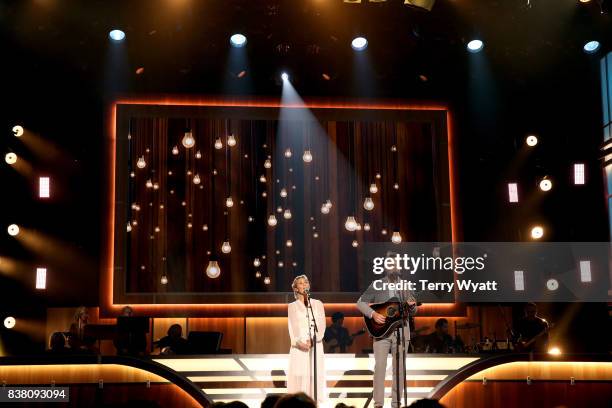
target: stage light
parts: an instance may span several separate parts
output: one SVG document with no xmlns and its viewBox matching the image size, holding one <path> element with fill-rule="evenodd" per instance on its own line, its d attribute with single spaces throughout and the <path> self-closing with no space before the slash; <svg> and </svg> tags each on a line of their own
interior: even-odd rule
<svg viewBox="0 0 612 408">
<path fill-rule="evenodd" d="M 237 142 L 235 136 L 232 134 L 230 134 L 227 139 L 227 145 L 231 147 L 232 147 L 236 146 Z"/>
<path fill-rule="evenodd" d="M 292 218 L 292 214 L 290 210 L 291 209 L 286 209 L 284 212 L 283 217 L 287 220 Z"/>
<path fill-rule="evenodd" d="M 540 181 L 539 186 L 540 189 L 545 192 L 550 191 L 552 188 L 552 181 L 549 179 L 545 178 Z"/>
<path fill-rule="evenodd" d="M 284 155 L 286 158 L 290 158 L 292 157 L 292 153 L 290 148 L 287 148 L 284 153 Z"/>
<path fill-rule="evenodd" d="M 243 47 L 245 46 L 247 42 L 247 38 L 243 34 L 235 33 L 237 34 L 233 34 L 230 38 L 230 43 L 232 47 L 238 48 Z"/>
<path fill-rule="evenodd" d="M 9 316 L 4 319 L 4 324 L 5 328 L 10 329 L 14 328 L 16 321 L 14 317 Z"/>
<path fill-rule="evenodd" d="M 585 165 L 580 163 L 576 163 L 575 165 L 574 163 L 574 184 L 577 185 L 584 185 L 585 183 Z"/>
<path fill-rule="evenodd" d="M 109 32 L 109 38 L 114 41 L 116 42 L 120 42 L 124 40 L 126 36 L 124 31 L 117 29 L 115 29 Z"/>
<path fill-rule="evenodd" d="M 24 134 L 24 130 L 22 126 L 18 125 L 17 125 L 13 127 L 12 130 L 15 137 L 20 137 Z"/>
<path fill-rule="evenodd" d="M 591 262 L 589 261 L 580 261 L 579 263 L 580 275 L 580 281 L 583 282 L 591 282 L 592 280 L 591 267 Z"/>
<path fill-rule="evenodd" d="M 600 43 L 597 41 L 588 41 L 583 47 L 584 52 L 588 54 L 592 54 L 598 51 L 600 47 Z"/>
<path fill-rule="evenodd" d="M 288 81 L 289 79 L 289 75 L 285 72 L 284 71 L 281 75 L 281 79 L 284 81 Z"/>
<path fill-rule="evenodd" d="M 277 220 L 274 214 L 270 214 L 272 215 L 269 215 L 267 222 L 269 226 L 273 226 L 272 227 L 277 225 Z"/>
<path fill-rule="evenodd" d="M 303 155 L 303 160 L 305 163 L 309 163 L 312 162 L 313 157 L 310 151 L 311 150 L 306 150 Z"/>
<path fill-rule="evenodd" d="M 146 162 L 143 155 L 138 159 L 137 163 L 137 167 L 140 169 L 144 169 L 142 168 L 146 167 Z"/>
<path fill-rule="evenodd" d="M 195 140 L 191 131 L 188 131 L 184 133 L 184 136 L 181 142 L 184 147 L 188 149 L 193 147 L 195 144 Z"/>
<path fill-rule="evenodd" d="M 531 230 L 531 237 L 534 239 L 539 239 L 543 237 L 544 233 L 544 229 L 540 226 L 534 226 Z"/>
<path fill-rule="evenodd" d="M 221 250 L 222 252 L 226 254 L 231 252 L 231 246 L 229 242 L 230 241 L 225 241 L 222 243 Z"/>
<path fill-rule="evenodd" d="M 270 159 L 266 159 L 264 163 L 264 166 L 266 169 L 270 169 L 272 166 Z"/>
<path fill-rule="evenodd" d="M 522 271 L 514 271 L 514 282 L 515 290 L 518 291 L 523 291 L 525 290 L 524 279 L 524 272 Z"/>
<path fill-rule="evenodd" d="M 49 198 L 50 196 L 50 178 L 48 177 L 39 177 L 39 198 Z"/>
<path fill-rule="evenodd" d="M 166 285 L 168 283 L 168 279 L 166 275 L 162 275 L 160 281 L 160 282 L 162 285 Z"/>
<path fill-rule="evenodd" d="M 365 210 L 370 211 L 374 209 L 374 203 L 371 197 L 366 197 L 364 201 L 364 202 L 363 206 Z"/>
<path fill-rule="evenodd" d="M 402 238 L 400 233 L 398 231 L 394 231 L 391 239 L 392 243 L 397 244 L 401 243 L 402 242 Z"/>
<path fill-rule="evenodd" d="M 226 207 L 230 208 L 234 205 L 232 197 L 230 196 L 231 197 L 227 197 L 226 202 Z"/>
<path fill-rule="evenodd" d="M 517 183 L 508 183 L 508 187 L 509 201 L 511 203 L 515 203 L 519 202 L 518 193 Z"/>
<path fill-rule="evenodd" d="M 538 143 L 538 138 L 534 135 L 528 135 L 526 139 L 526 143 L 529 147 L 533 147 L 537 145 Z"/>
<path fill-rule="evenodd" d="M 559 347 L 552 347 L 548 349 L 548 354 L 552 355 L 557 356 L 561 355 L 562 353 Z"/>
<path fill-rule="evenodd" d="M 215 149 L 219 150 L 223 148 L 223 144 L 220 138 L 216 138 L 214 145 Z"/>
<path fill-rule="evenodd" d="M 330 208 L 325 204 L 324 203 L 321 207 L 321 213 L 324 214 L 329 214 L 330 210 Z"/>
<path fill-rule="evenodd" d="M 356 230 L 357 228 L 357 223 L 354 217 L 355 216 L 348 216 L 345 222 L 345 229 L 348 231 L 352 232 Z"/>
<path fill-rule="evenodd" d="M 11 236 L 16 236 L 18 235 L 20 230 L 18 226 L 15 224 L 11 224 L 7 229 L 8 234 Z"/>
<path fill-rule="evenodd" d="M 376 194 L 378 192 L 378 188 L 376 184 L 374 183 L 372 183 L 369 188 L 370 193 L 372 194 Z"/>
<path fill-rule="evenodd" d="M 197 185 L 200 184 L 201 180 L 199 175 L 197 173 L 193 178 L 193 183 Z"/>
<path fill-rule="evenodd" d="M 47 269 L 45 268 L 40 267 L 36 269 L 36 289 L 42 290 L 46 289 L 46 281 Z"/>
<path fill-rule="evenodd" d="M 220 268 L 217 261 L 211 261 L 210 260 L 206 269 L 206 275 L 210 278 L 214 279 L 219 277 L 221 272 Z"/>
<path fill-rule="evenodd" d="M 556 291 L 559 287 L 559 283 L 557 279 L 551 278 L 552 279 L 548 279 L 546 283 L 547 289 L 551 291 Z"/>
<path fill-rule="evenodd" d="M 468 41 L 467 47 L 468 51 L 472 53 L 477 53 L 481 51 L 484 47 L 484 42 L 478 39 L 476 39 L 469 42 Z"/>
<path fill-rule="evenodd" d="M 11 152 L 12 153 L 7 153 L 5 156 L 5 160 L 7 164 L 12 165 L 16 163 L 17 161 L 17 156 L 16 154 Z"/>
<path fill-rule="evenodd" d="M 284 188 L 282 188 L 280 192 L 280 197 L 284 197 L 283 198 L 287 197 L 287 190 Z"/>
<path fill-rule="evenodd" d="M 351 47 L 356 51 L 362 51 L 366 49 L 368 45 L 368 40 L 364 37 L 359 36 L 359 37 L 354 38 L 351 43 Z"/>
<path fill-rule="evenodd" d="M 429 11 L 431 11 L 434 5 L 436 0 L 404 0 L 404 4 L 410 7 L 419 9 L 423 9 Z"/>
</svg>

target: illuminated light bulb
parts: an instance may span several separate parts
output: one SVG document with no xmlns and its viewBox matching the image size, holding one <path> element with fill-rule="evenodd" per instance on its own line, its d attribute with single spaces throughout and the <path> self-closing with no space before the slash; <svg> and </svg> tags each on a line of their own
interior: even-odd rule
<svg viewBox="0 0 612 408">
<path fill-rule="evenodd" d="M 206 269 L 206 275 L 210 278 L 214 279 L 219 277 L 221 272 L 221 270 L 219 266 L 217 261 L 211 261 L 210 260 Z"/>
<path fill-rule="evenodd" d="M 352 232 L 353 230 L 354 232 L 357 228 L 357 223 L 354 217 L 355 216 L 348 216 L 345 222 L 345 229 Z"/>
<path fill-rule="evenodd" d="M 548 349 L 548 354 L 552 355 L 557 356 L 562 354 L 561 349 L 558 347 L 553 347 Z"/>
<path fill-rule="evenodd" d="M 279 208 L 278 206 L 276 211 L 279 213 L 282 213 L 283 211 L 282 207 L 279 206 Z"/>
<path fill-rule="evenodd" d="M 13 127 L 12 130 L 15 137 L 20 137 L 24 134 L 24 130 L 22 126 L 18 125 L 17 125 Z"/>
<path fill-rule="evenodd" d="M 215 149 L 219 150 L 222 149 L 223 145 L 223 144 L 220 138 L 217 138 L 215 141 L 214 145 Z"/>
<path fill-rule="evenodd" d="M 545 192 L 550 191 L 552 188 L 552 181 L 549 179 L 545 178 L 540 181 L 539 186 L 540 189 Z"/>
<path fill-rule="evenodd" d="M 364 231 L 370 231 L 371 227 L 370 227 L 369 223 L 364 223 L 363 228 Z"/>
<path fill-rule="evenodd" d="M 16 154 L 11 152 L 12 153 L 7 153 L 5 156 L 5 160 L 7 164 L 11 165 L 16 163 L 17 161 L 17 156 Z"/>
<path fill-rule="evenodd" d="M 137 220 L 133 220 L 132 223 L 133 226 L 137 226 L 138 224 Z"/>
<path fill-rule="evenodd" d="M 263 198 L 267 197 L 267 192 L 263 191 L 262 193 L 262 197 L 265 197 Z"/>
<path fill-rule="evenodd" d="M 218 173 L 216 169 L 213 169 L 213 175 L 217 175 Z"/>
<path fill-rule="evenodd" d="M 362 227 L 360 223 L 357 223 L 356 226 L 356 230 L 359 231 L 363 228 Z"/>
<path fill-rule="evenodd" d="M 186 206 L 186 202 L 184 201 L 182 201 L 181 204 L 182 206 Z"/>
<path fill-rule="evenodd" d="M 203 231 L 208 231 L 208 225 L 206 224 L 205 223 L 202 227 Z"/>
<path fill-rule="evenodd" d="M 226 254 L 231 252 L 231 246 L 229 242 L 230 241 L 224 241 L 221 247 L 221 251 Z"/>
<path fill-rule="evenodd" d="M 168 279 L 166 275 L 162 275 L 160 281 L 160 282 L 162 285 L 166 285 L 168 283 Z"/>
<path fill-rule="evenodd" d="M 132 210 L 136 210 L 137 209 L 137 205 L 138 204 L 134 203 L 131 205 Z"/>
<path fill-rule="evenodd" d="M 260 271 L 256 271 L 255 273 L 255 277 L 259 279 L 262 276 Z"/>
<path fill-rule="evenodd" d="M 288 247 L 292 247 L 292 242 L 291 240 L 287 240 L 286 242 L 286 246 Z"/>
<path fill-rule="evenodd" d="M 386 229 L 382 229 L 381 232 L 382 235 L 387 235 L 387 230 Z"/>
<path fill-rule="evenodd" d="M 259 180 L 261 183 L 265 183 L 267 181 L 265 175 L 262 174 L 259 179 Z"/>
<path fill-rule="evenodd" d="M 398 231 L 394 231 L 392 235 L 391 242 L 395 244 L 398 244 L 402 242 L 402 238 L 400 233 Z"/>
<path fill-rule="evenodd" d="M 283 261 L 279 261 L 277 265 L 278 265 L 279 269 L 280 268 L 284 267 L 284 263 Z"/>
<path fill-rule="evenodd" d="M 144 169 L 142 168 L 146 167 L 146 162 L 143 155 L 138 159 L 137 163 L 137 167 L 140 169 Z"/>
<path fill-rule="evenodd" d="M 199 159 L 203 156 L 202 155 L 200 151 L 198 150 L 195 155 L 196 158 Z"/>
<path fill-rule="evenodd" d="M 397 150 L 397 149 L 396 145 L 392 145 L 391 147 L 391 151 L 394 152 L 398 151 Z"/>
<path fill-rule="evenodd" d="M 284 188 L 282 188 L 280 192 L 280 196 L 284 198 L 287 197 L 287 190 Z"/>
<path fill-rule="evenodd" d="M 234 135 L 232 134 L 230 134 L 227 139 L 227 145 L 231 147 L 232 147 L 236 146 L 237 142 Z"/>
<path fill-rule="evenodd" d="M 292 185 L 292 189 L 295 190 L 296 190 L 297 186 L 296 188 L 296 185 Z"/>
<path fill-rule="evenodd" d="M 537 145 L 538 141 L 538 140 L 537 136 L 533 135 L 529 135 L 526 139 L 526 143 L 529 147 L 533 147 Z"/>
<path fill-rule="evenodd" d="M 372 194 L 376 194 L 378 192 L 378 188 L 376 184 L 377 183 L 372 183 L 369 188 L 370 193 Z"/>
<path fill-rule="evenodd" d="M 187 131 L 186 133 L 185 131 L 182 141 L 183 146 L 188 149 L 191 148 L 195 145 L 195 140 L 191 131 Z"/>
<path fill-rule="evenodd" d="M 297 266 L 297 262 L 293 261 L 295 262 L 292 262 L 292 266 L 295 266 L 293 267 Z"/>
<path fill-rule="evenodd" d="M 309 163 L 312 162 L 313 158 L 312 153 L 311 154 L 310 150 L 306 150 L 303 155 L 303 160 L 305 163 Z"/>
<path fill-rule="evenodd" d="M 283 217 L 287 220 L 292 218 L 292 215 L 290 209 L 286 209 L 284 212 Z"/>
<path fill-rule="evenodd" d="M 399 185 L 396 181 L 396 183 L 394 183 L 394 189 L 398 190 L 399 189 Z"/>
<path fill-rule="evenodd" d="M 156 181 L 154 184 L 153 182 L 153 188 L 154 190 L 158 190 L 159 189 L 159 185 Z"/>
<path fill-rule="evenodd" d="M 259 267 L 261 264 L 260 260 L 258 259 L 260 258 L 255 258 L 253 262 L 253 264 L 255 267 Z"/>
<path fill-rule="evenodd" d="M 130 222 L 128 222 L 127 225 L 126 230 L 127 232 L 131 232 L 132 230 L 132 226 Z"/>
<path fill-rule="evenodd" d="M 356 247 L 360 246 L 359 245 L 357 240 L 353 240 L 352 243 L 352 247 L 356 248 Z"/>
<path fill-rule="evenodd" d="M 226 206 L 229 208 L 233 207 L 233 204 L 234 206 L 233 200 L 231 196 L 226 199 Z"/>
<path fill-rule="evenodd" d="M 314 238 L 318 238 L 319 234 L 316 232 L 314 232 L 313 235 Z"/>
<path fill-rule="evenodd" d="M 191 175 L 192 174 L 191 170 L 189 170 L 185 173 L 188 175 Z"/>
<path fill-rule="evenodd" d="M 268 285 L 272 282 L 271 281 L 270 277 L 265 277 L 264 279 L 264 283 L 267 285 Z"/>
<path fill-rule="evenodd" d="M 272 166 L 270 159 L 266 159 L 264 163 L 264 166 L 266 169 L 270 169 Z"/>
<path fill-rule="evenodd" d="M 160 204 L 159 208 L 162 209 L 164 209 L 164 205 L 162 204 Z"/>
<path fill-rule="evenodd" d="M 171 175 L 174 173 L 172 171 L 168 171 L 168 175 L 172 176 Z"/>
<path fill-rule="evenodd" d="M 135 172 L 132 171 L 130 174 L 130 177 L 133 178 L 135 177 Z"/>
<path fill-rule="evenodd" d="M 274 214 L 270 214 L 272 215 L 269 215 L 267 222 L 269 226 L 273 226 L 272 227 L 277 225 L 277 220 Z"/>
<path fill-rule="evenodd" d="M 254 217 L 250 216 L 248 216 L 248 222 L 253 222 L 254 221 Z"/>
<path fill-rule="evenodd" d="M 375 177 L 377 178 L 375 179 L 381 179 L 381 174 L 379 173 L 377 173 Z"/>
<path fill-rule="evenodd" d="M 172 151 L 171 149 L 171 153 L 174 155 L 178 155 L 179 154 L 179 150 L 177 146 L 173 146 Z"/>
<path fill-rule="evenodd" d="M 192 228 L 192 224 L 190 221 L 187 225 L 188 228 Z"/>
<path fill-rule="evenodd" d="M 330 210 L 329 206 L 328 206 L 325 204 L 324 203 L 321 207 L 321 213 L 325 214 L 329 214 Z"/>
<path fill-rule="evenodd" d="M 544 231 L 543 227 L 539 226 L 534 226 L 531 230 L 531 237 L 534 239 L 539 239 L 543 237 Z"/>
<path fill-rule="evenodd" d="M 197 185 L 200 184 L 201 180 L 199 175 L 197 173 L 193 178 L 193 183 Z"/>
<path fill-rule="evenodd" d="M 292 157 L 292 153 L 290 149 L 291 148 L 287 148 L 284 153 L 284 155 L 286 158 L 290 158 Z"/>
<path fill-rule="evenodd" d="M 369 197 L 366 197 L 364 201 L 364 202 L 363 206 L 365 210 L 370 211 L 374 209 L 374 204 L 373 200 Z"/>
<path fill-rule="evenodd" d="M 5 328 L 10 329 L 14 328 L 14 327 L 16 323 L 16 319 L 13 317 L 9 316 L 4 319 L 4 324 Z"/>
<path fill-rule="evenodd" d="M 332 203 L 330 199 L 328 199 L 325 204 L 327 207 L 331 209 L 332 207 Z"/>
<path fill-rule="evenodd" d="M 153 186 L 153 181 L 152 183 L 151 179 L 148 179 L 146 182 L 146 187 L 148 188 L 152 188 Z"/>
<path fill-rule="evenodd" d="M 20 230 L 17 224 L 12 224 L 8 226 L 7 231 L 10 236 L 16 236 L 19 234 Z"/>
<path fill-rule="evenodd" d="M 158 226 L 156 226 L 154 230 L 156 231 L 154 232 L 160 232 L 160 227 Z"/>
</svg>

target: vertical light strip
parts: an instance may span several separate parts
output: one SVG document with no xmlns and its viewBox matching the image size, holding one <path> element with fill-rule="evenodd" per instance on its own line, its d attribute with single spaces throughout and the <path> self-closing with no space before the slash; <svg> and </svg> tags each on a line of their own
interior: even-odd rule
<svg viewBox="0 0 612 408">
<path fill-rule="evenodd" d="M 584 185 L 585 183 L 585 168 L 584 164 L 580 163 L 576 163 L 575 165 L 574 163 L 574 184 L 577 185 Z"/>
<path fill-rule="evenodd" d="M 514 271 L 515 289 L 517 291 L 523 291 L 525 290 L 524 281 L 524 275 L 523 271 Z"/>
<path fill-rule="evenodd" d="M 49 198 L 50 196 L 50 178 L 48 177 L 39 177 L 39 197 L 42 198 Z"/>
<path fill-rule="evenodd" d="M 579 266 L 580 264 L 580 278 L 581 282 L 592 282 L 591 266 L 591 262 L 589 261 L 580 261 Z"/>
<path fill-rule="evenodd" d="M 37 268 L 36 271 L 36 289 L 38 289 L 42 290 L 46 289 L 46 277 L 47 269 L 45 268 Z"/>
<path fill-rule="evenodd" d="M 508 183 L 508 187 L 509 201 L 511 203 L 515 203 L 519 202 L 518 193 L 517 183 Z"/>
</svg>

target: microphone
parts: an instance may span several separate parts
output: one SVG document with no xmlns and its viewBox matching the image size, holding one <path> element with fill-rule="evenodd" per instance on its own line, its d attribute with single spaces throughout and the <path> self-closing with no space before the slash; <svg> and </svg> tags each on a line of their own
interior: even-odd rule
<svg viewBox="0 0 612 408">
<path fill-rule="evenodd" d="M 309 289 L 305 289 L 304 292 L 307 296 L 310 296 L 310 291 Z"/>
</svg>

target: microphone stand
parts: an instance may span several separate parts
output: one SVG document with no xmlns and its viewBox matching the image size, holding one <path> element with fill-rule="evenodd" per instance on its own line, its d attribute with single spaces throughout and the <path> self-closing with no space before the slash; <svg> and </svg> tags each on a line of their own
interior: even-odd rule
<svg viewBox="0 0 612 408">
<path fill-rule="evenodd" d="M 398 406 L 401 406 L 400 397 L 400 377 L 399 372 L 400 368 L 399 361 L 401 350 L 401 355 L 403 367 L 402 372 L 402 384 L 404 403 L 403 407 L 407 407 L 406 371 L 406 342 L 405 329 L 409 312 L 402 296 L 402 292 L 398 291 L 400 303 L 399 310 L 401 318 L 401 326 L 397 329 L 396 348 L 396 383 L 397 385 L 396 394 Z"/>
<path fill-rule="evenodd" d="M 317 361 L 317 340 L 316 336 L 319 331 L 317 325 L 316 320 L 312 306 L 310 295 L 309 291 L 306 291 L 305 294 L 307 312 L 309 333 L 313 350 L 313 362 L 311 363 L 313 376 L 314 386 L 314 400 L 318 402 L 318 384 Z M 308 309 L 310 309 L 310 315 L 314 324 L 314 334 L 311 330 L 310 318 L 308 316 Z"/>
</svg>

